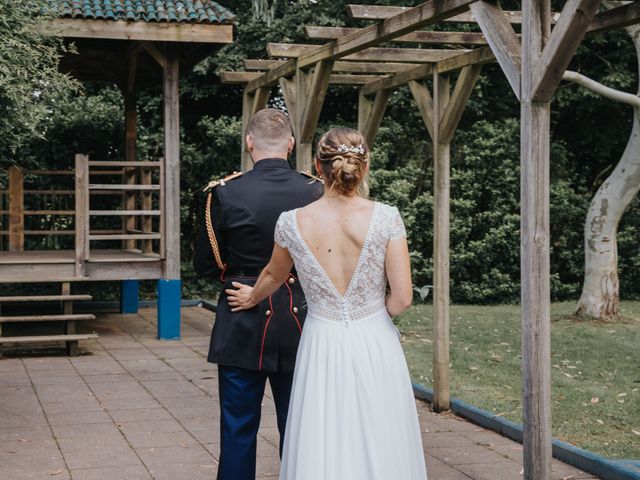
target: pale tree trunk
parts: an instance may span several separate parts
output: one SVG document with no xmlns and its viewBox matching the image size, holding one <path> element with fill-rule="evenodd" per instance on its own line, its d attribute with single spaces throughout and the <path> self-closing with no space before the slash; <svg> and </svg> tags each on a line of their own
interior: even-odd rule
<svg viewBox="0 0 640 480">
<path fill-rule="evenodd" d="M 606 97 L 632 105 L 634 109 L 634 118 L 632 132 L 625 150 L 619 162 L 613 171 L 600 187 L 594 196 L 587 214 L 585 225 L 585 272 L 583 290 L 577 306 L 577 314 L 601 320 L 608 320 L 617 316 L 619 308 L 619 288 L 617 242 L 616 236 L 620 220 L 626 209 L 640 189 L 640 96 L 617 91 L 604 86 L 573 72 L 568 72 L 565 79 L 574 81 Z M 640 60 L 640 27 L 626 28 L 633 40 Z"/>
<path fill-rule="evenodd" d="M 252 4 L 253 4 L 252 15 L 254 19 L 262 20 L 270 27 L 272 23 L 275 18 L 275 15 L 277 0 L 253 0 Z"/>
</svg>

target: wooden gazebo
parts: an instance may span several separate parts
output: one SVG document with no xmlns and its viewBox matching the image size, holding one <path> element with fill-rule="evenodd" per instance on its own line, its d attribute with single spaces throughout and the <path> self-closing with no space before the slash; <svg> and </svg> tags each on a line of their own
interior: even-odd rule
<svg viewBox="0 0 640 480">
<path fill-rule="evenodd" d="M 74 44 L 76 53 L 67 54 L 61 61 L 61 68 L 83 81 L 117 84 L 121 87 L 125 101 L 126 157 L 113 162 L 87 158 L 81 151 L 75 156 L 75 170 L 57 170 L 54 164 L 44 170 L 27 171 L 15 166 L 9 169 L 6 190 L 1 192 L 2 238 L 9 238 L 0 251 L 0 283 L 62 282 L 62 296 L 32 297 L 30 301 L 85 299 L 70 295 L 70 282 L 103 280 L 122 281 L 123 311 L 137 311 L 138 280 L 158 278 L 158 336 L 164 340 L 180 336 L 180 221 L 179 74 L 233 39 L 233 16 L 228 10 L 209 0 L 153 1 L 105 0 L 86 2 L 57 0 L 44 2 L 58 17 L 45 23 L 46 31 Z M 164 157 L 155 159 L 138 158 L 136 147 L 136 90 L 139 85 L 159 84 L 163 86 L 164 112 Z M 75 239 L 65 248 L 25 248 L 25 236 L 68 237 Z M 65 218 L 69 220 L 56 222 L 70 227 L 53 231 L 24 228 L 35 218 Z M 54 316 L 0 317 L 0 322 L 48 320 L 83 320 L 71 314 L 64 318 Z M 37 188 L 36 176 L 61 180 L 62 187 Z M 2 343 L 39 341 L 37 337 L 0 337 Z M 81 336 L 59 336 L 55 339 L 77 341 Z M 16 297 L 0 297 L 0 304 L 16 301 Z"/>
<path fill-rule="evenodd" d="M 307 38 L 328 41 L 321 45 L 268 44 L 267 51 L 272 58 L 265 60 L 246 59 L 244 72 L 221 72 L 222 81 L 244 84 L 243 123 L 246 127 L 253 114 L 267 104 L 272 88 L 279 87 L 292 120 L 297 143 L 296 155 L 299 169 L 310 170 L 312 143 L 328 84 L 353 85 L 359 88 L 358 127 L 372 144 L 391 92 L 404 85 L 409 86 L 433 144 L 434 170 L 434 354 L 433 358 L 434 410 L 440 411 L 449 409 L 449 205 L 450 145 L 463 112 L 484 63 L 497 61 L 521 104 L 521 286 L 523 370 L 524 479 L 546 480 L 551 478 L 552 439 L 551 434 L 551 403 L 549 233 L 549 162 L 550 102 L 577 48 L 584 37 L 640 22 L 640 2 L 610 2 L 615 8 L 600 12 L 601 0 L 567 0 L 561 12 L 552 13 L 550 0 L 522 0 L 522 11 L 503 11 L 498 0 L 431 0 L 413 8 L 363 5 L 350 5 L 347 10 L 352 18 L 377 22 L 366 28 L 306 27 Z M 441 22 L 477 24 L 478 32 L 433 31 Z M 245 170 L 251 167 L 244 151 L 241 162 Z M 404 43 L 427 48 L 397 48 Z M 393 42 L 392 48 L 380 48 L 386 42 Z M 451 88 L 451 79 L 457 77 L 455 87 Z"/>
</svg>

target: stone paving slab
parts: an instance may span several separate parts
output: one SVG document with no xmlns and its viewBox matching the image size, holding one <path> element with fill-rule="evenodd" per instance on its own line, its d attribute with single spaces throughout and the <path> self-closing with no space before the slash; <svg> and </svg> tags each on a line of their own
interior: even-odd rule
<svg viewBox="0 0 640 480">
<path fill-rule="evenodd" d="M 139 480 L 212 480 L 216 476 L 219 454 L 219 406 L 217 396 L 217 367 L 205 362 L 213 315 L 203 308 L 183 308 L 183 337 L 181 341 L 166 342 L 155 339 L 155 309 L 142 309 L 138 315 L 101 314 L 95 321 L 82 323 L 81 328 L 99 333 L 100 339 L 80 342 L 84 355 L 78 357 L 52 356 L 0 359 L 0 479 L 23 480 Z M 494 432 L 488 431 L 450 414 L 433 414 L 426 403 L 417 401 L 429 480 L 511 480 L 522 478 L 522 446 Z M 257 478 L 277 480 L 279 468 L 278 444 L 279 438 L 271 396 L 267 389 L 257 447 Z M 553 480 L 577 480 L 597 478 L 554 460 Z"/>
</svg>

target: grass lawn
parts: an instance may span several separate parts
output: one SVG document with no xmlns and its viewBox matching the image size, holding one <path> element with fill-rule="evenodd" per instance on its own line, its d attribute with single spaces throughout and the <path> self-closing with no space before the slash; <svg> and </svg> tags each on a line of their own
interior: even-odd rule
<svg viewBox="0 0 640 480">
<path fill-rule="evenodd" d="M 613 459 L 640 459 L 640 302 L 621 302 L 622 320 L 612 323 L 579 322 L 572 317 L 575 301 L 552 304 L 552 417 L 554 437 Z M 451 306 L 451 386 L 452 396 L 514 421 L 521 422 L 521 355 L 520 310 L 518 305 L 482 306 Z M 417 305 L 397 319 L 413 381 L 432 387 L 432 305 Z"/>
</svg>

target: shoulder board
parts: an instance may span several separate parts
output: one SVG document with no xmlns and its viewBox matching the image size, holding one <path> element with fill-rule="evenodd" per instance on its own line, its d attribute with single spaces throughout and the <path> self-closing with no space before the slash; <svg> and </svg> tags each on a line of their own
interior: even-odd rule
<svg viewBox="0 0 640 480">
<path fill-rule="evenodd" d="M 308 171 L 299 171 L 299 173 L 315 181 L 320 181 L 318 182 L 324 183 L 322 179 L 314 175 Z"/>
<path fill-rule="evenodd" d="M 223 186 L 229 181 L 239 177 L 243 175 L 243 173 L 241 172 L 235 172 L 222 178 L 218 180 L 211 181 L 203 190 L 203 192 L 209 191 L 210 190 L 218 186 Z"/>
</svg>

